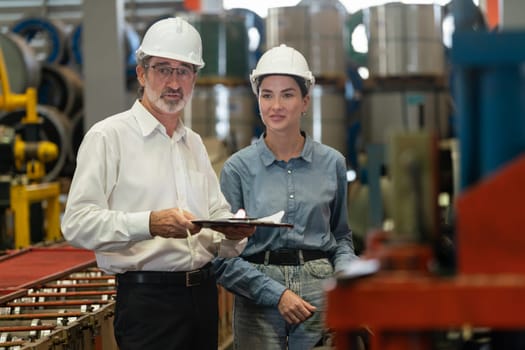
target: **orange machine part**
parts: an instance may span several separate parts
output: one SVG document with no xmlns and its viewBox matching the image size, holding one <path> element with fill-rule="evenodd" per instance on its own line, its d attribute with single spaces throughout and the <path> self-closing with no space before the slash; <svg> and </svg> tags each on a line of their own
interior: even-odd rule
<svg viewBox="0 0 525 350">
<path fill-rule="evenodd" d="M 193 11 L 197 12 L 201 10 L 201 0 L 184 0 L 184 5 L 185 9 L 189 11 Z"/>
<path fill-rule="evenodd" d="M 525 309 L 525 275 L 480 275 L 458 276 L 451 278 L 423 276 L 416 275 L 412 272 L 381 272 L 373 276 L 351 281 L 338 281 L 338 286 L 327 292 L 327 326 L 336 332 L 336 350 L 351 350 L 350 335 L 366 330 L 370 335 L 370 350 L 384 350 L 431 349 L 429 330 L 439 330 L 461 329 L 465 327 L 489 327 L 493 329 L 525 329 L 525 314 L 515 311 Z"/>
<path fill-rule="evenodd" d="M 499 24 L 499 4 L 500 0 L 486 0 L 486 16 L 489 28 L 493 29 L 494 28 Z"/>
<path fill-rule="evenodd" d="M 525 245 L 525 236 L 521 233 L 525 225 L 525 214 L 523 202 L 525 197 L 525 156 L 520 156 L 517 160 L 510 163 L 492 176 L 487 177 L 478 184 L 471 187 L 462 193 L 457 199 L 457 241 L 458 273 L 468 274 L 479 273 L 488 273 L 492 274 L 511 273 L 525 274 L 525 261 L 523 257 Z"/>
</svg>

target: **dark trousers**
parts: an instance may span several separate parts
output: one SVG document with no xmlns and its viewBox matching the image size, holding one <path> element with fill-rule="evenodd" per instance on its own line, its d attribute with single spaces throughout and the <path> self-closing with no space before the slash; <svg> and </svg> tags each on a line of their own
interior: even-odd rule
<svg viewBox="0 0 525 350">
<path fill-rule="evenodd" d="M 114 321 L 115 337 L 120 350 L 147 350 L 151 349 L 174 350 L 218 350 L 218 292 L 215 278 L 209 278 L 200 285 L 191 287 L 172 285 L 142 283 L 138 284 L 118 283 Z"/>
</svg>

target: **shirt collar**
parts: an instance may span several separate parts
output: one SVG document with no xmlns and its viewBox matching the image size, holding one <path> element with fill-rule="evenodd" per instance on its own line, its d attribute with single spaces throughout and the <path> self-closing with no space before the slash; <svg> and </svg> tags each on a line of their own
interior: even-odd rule
<svg viewBox="0 0 525 350">
<path fill-rule="evenodd" d="M 263 133 L 256 142 L 256 146 L 264 165 L 267 166 L 271 165 L 273 162 L 277 161 L 273 152 L 269 149 L 264 140 L 265 133 Z M 312 145 L 313 141 L 309 135 L 305 132 L 301 130 L 301 134 L 305 137 L 305 144 L 299 158 L 301 158 L 307 162 L 312 162 L 312 153 L 313 147 Z"/>
<path fill-rule="evenodd" d="M 142 134 L 145 137 L 153 133 L 156 129 L 165 133 L 165 129 L 163 125 L 147 110 L 141 102 L 137 99 L 132 107 L 132 111 L 136 119 Z M 172 138 L 176 141 L 178 141 L 186 136 L 186 130 L 183 123 L 180 118 L 177 127 Z"/>
</svg>

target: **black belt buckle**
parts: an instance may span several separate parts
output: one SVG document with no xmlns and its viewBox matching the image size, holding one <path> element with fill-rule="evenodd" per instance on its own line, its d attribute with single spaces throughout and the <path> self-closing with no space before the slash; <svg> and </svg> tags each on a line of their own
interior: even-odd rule
<svg viewBox="0 0 525 350">
<path fill-rule="evenodd" d="M 196 270 L 192 271 L 186 272 L 186 287 L 188 287 L 197 286 L 201 284 L 203 278 L 202 277 L 202 271 L 200 270 Z"/>
</svg>

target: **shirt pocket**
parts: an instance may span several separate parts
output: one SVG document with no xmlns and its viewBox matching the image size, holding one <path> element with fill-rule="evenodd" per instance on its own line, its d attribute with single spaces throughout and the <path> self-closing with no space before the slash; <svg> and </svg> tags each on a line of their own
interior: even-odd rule
<svg viewBox="0 0 525 350">
<path fill-rule="evenodd" d="M 189 170 L 188 173 L 188 178 L 186 179 L 187 187 L 185 190 L 186 194 L 186 200 L 189 207 L 194 213 L 196 215 L 202 217 L 208 217 L 209 188 L 206 176 L 200 172 Z"/>
</svg>

